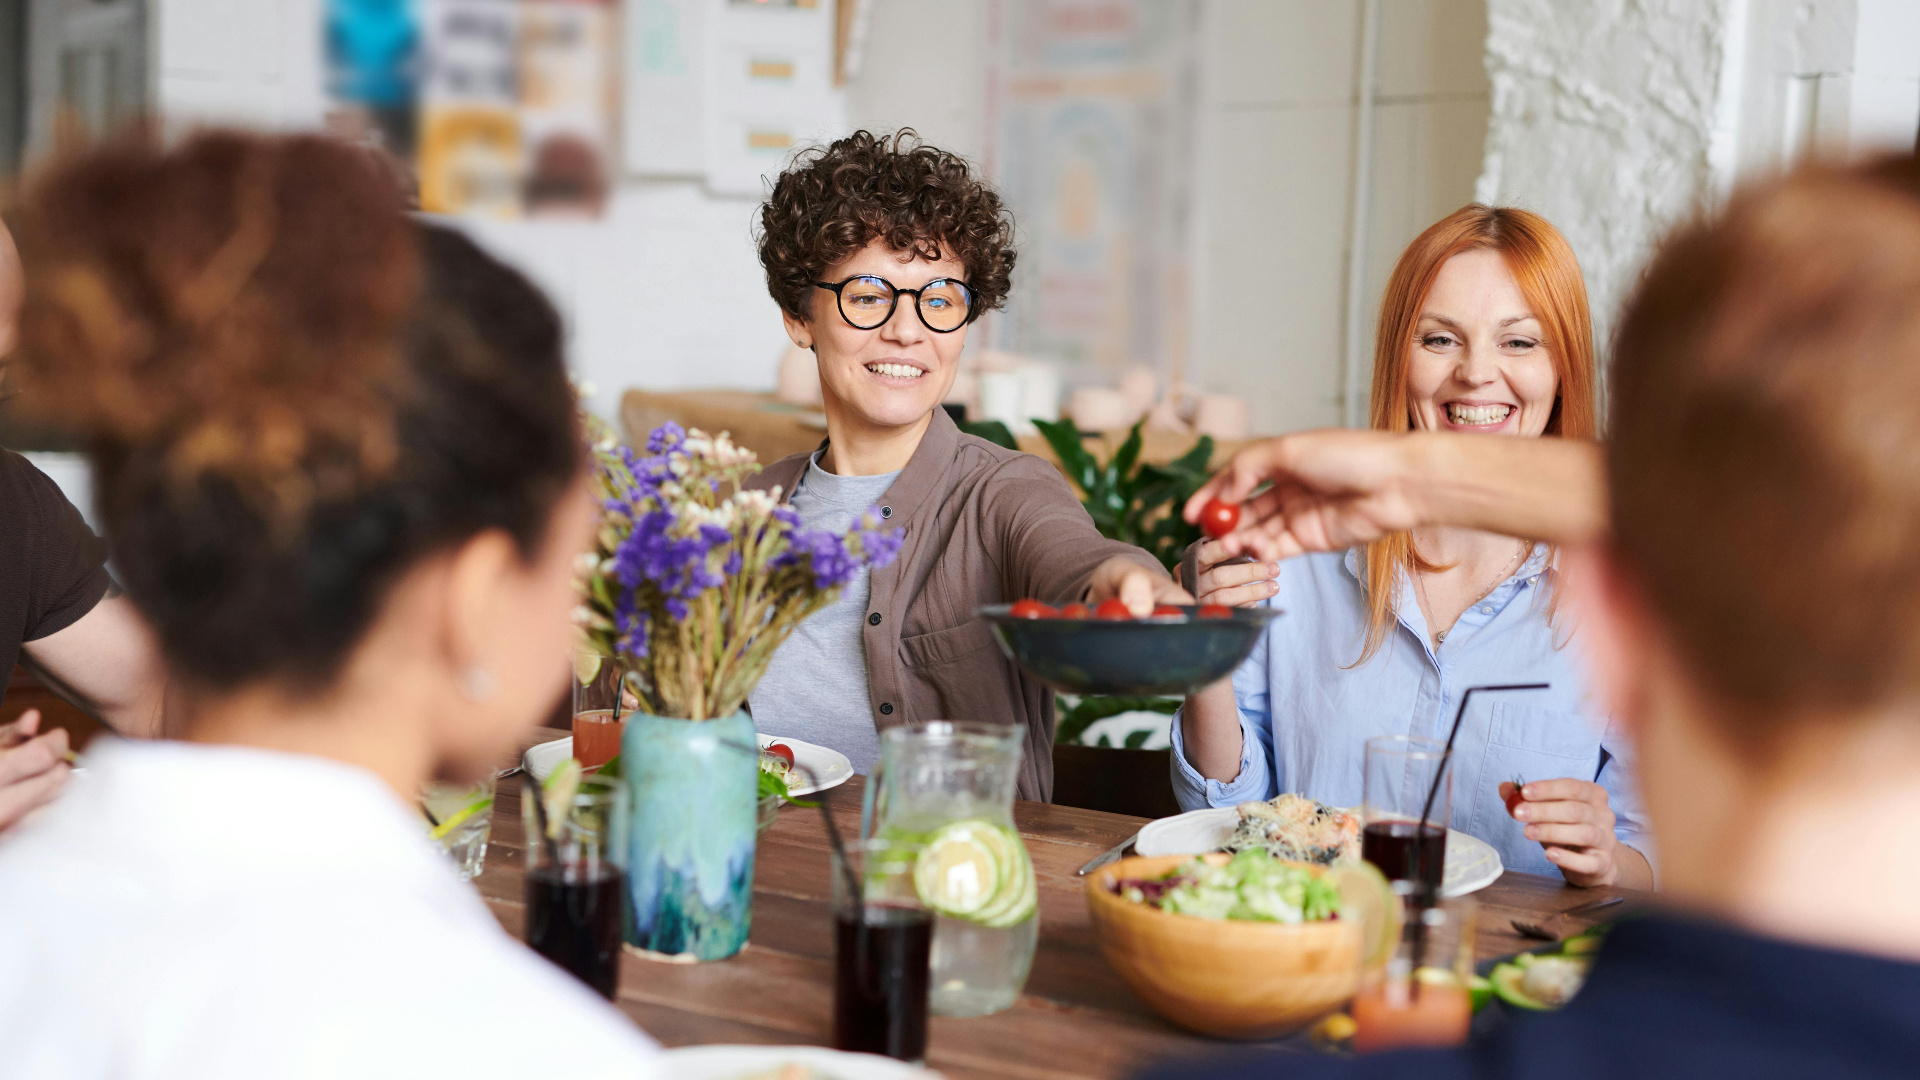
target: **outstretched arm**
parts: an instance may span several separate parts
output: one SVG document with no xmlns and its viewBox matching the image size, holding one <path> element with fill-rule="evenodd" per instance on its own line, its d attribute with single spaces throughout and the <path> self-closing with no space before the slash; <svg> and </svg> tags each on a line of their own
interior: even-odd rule
<svg viewBox="0 0 1920 1080">
<path fill-rule="evenodd" d="M 1187 502 L 1183 516 L 1194 522 L 1209 498 L 1243 503 L 1240 525 L 1222 541 L 1227 552 L 1277 560 L 1310 551 L 1342 550 L 1399 531 L 1429 524 L 1454 525 L 1555 543 L 1575 544 L 1597 538 L 1607 528 L 1608 512 L 1602 453 L 1598 444 L 1557 438 L 1510 438 L 1442 433 L 1398 433 L 1329 429 L 1262 440 L 1244 448 Z M 1267 481 L 1272 485 L 1249 500 L 1248 496 Z"/>
</svg>

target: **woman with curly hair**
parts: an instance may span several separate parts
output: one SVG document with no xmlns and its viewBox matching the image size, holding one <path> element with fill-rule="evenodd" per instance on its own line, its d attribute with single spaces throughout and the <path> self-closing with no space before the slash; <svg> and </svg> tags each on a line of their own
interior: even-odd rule
<svg viewBox="0 0 1920 1080">
<path fill-rule="evenodd" d="M 958 719 L 1017 722 L 1027 733 L 1018 795 L 1043 800 L 1051 794 L 1052 693 L 1000 655 L 976 608 L 1027 596 L 1056 603 L 1117 599 L 1142 616 L 1158 601 L 1188 601 L 1151 555 L 1101 536 L 1057 469 L 1042 459 L 963 434 L 941 408 L 956 375 L 969 326 L 984 312 L 1004 305 L 1015 260 L 1011 219 L 996 193 L 957 156 L 923 144 L 910 129 L 881 137 L 862 131 L 802 156 L 777 182 L 761 213 L 759 254 L 791 340 L 816 355 L 829 436 L 818 450 L 776 462 L 755 479 L 759 487 L 778 488 L 809 527 L 841 530 L 870 508 L 905 534 L 899 559 L 849 585 L 840 601 L 803 624 L 775 657 L 749 703 L 759 731 L 820 742 L 840 750 L 865 774 L 879 757 L 879 729 L 915 720 Z"/>
</svg>

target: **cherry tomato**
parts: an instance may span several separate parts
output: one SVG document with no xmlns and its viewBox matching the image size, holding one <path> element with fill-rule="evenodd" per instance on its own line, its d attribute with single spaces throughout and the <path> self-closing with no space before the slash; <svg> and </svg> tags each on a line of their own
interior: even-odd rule
<svg viewBox="0 0 1920 1080">
<path fill-rule="evenodd" d="M 1220 619 L 1232 617 L 1232 609 L 1226 606 L 1214 604 L 1200 606 L 1198 613 L 1198 617 L 1206 619 Z"/>
<path fill-rule="evenodd" d="M 1053 617 L 1058 614 L 1057 610 L 1051 606 L 1032 599 L 1021 599 L 1011 606 L 1010 613 L 1011 617 L 1026 619 L 1040 619 Z"/>
<path fill-rule="evenodd" d="M 1069 619 L 1086 619 L 1092 616 L 1091 610 L 1085 603 L 1070 603 L 1059 609 L 1059 617 Z"/>
<path fill-rule="evenodd" d="M 1155 616 L 1183 616 L 1185 613 L 1183 609 L 1177 606 L 1161 604 L 1155 607 L 1152 613 Z"/>
<path fill-rule="evenodd" d="M 1211 499 L 1204 506 L 1200 514 L 1199 526 L 1208 537 L 1218 539 L 1233 531 L 1238 526 L 1241 515 L 1241 505 L 1236 503 L 1229 503 L 1219 499 Z"/>
<path fill-rule="evenodd" d="M 794 754 L 791 748 L 783 743 L 773 742 L 764 748 L 764 752 L 783 759 L 789 765 L 794 764 Z"/>
<path fill-rule="evenodd" d="M 1117 599 L 1108 599 L 1100 602 L 1094 609 L 1094 617 L 1102 620 L 1115 621 L 1123 621 L 1132 619 L 1131 612 L 1125 603 Z"/>
<path fill-rule="evenodd" d="M 1516 779 L 1513 783 L 1513 790 L 1503 798 L 1510 817 L 1517 807 L 1526 800 L 1521 791 L 1525 783 Z"/>
</svg>

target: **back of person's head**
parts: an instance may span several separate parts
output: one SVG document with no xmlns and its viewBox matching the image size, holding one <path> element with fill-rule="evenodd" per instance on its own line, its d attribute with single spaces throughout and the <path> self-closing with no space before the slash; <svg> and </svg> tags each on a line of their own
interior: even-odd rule
<svg viewBox="0 0 1920 1080">
<path fill-rule="evenodd" d="M 1587 439 L 1598 437 L 1595 354 L 1584 278 L 1570 245 L 1549 221 L 1524 209 L 1468 204 L 1429 227 L 1408 246 L 1396 264 L 1383 294 L 1378 322 L 1370 405 L 1370 426 L 1376 430 L 1405 431 L 1411 427 L 1407 390 L 1409 358 L 1422 310 L 1440 270 L 1452 257 L 1472 250 L 1494 250 L 1501 255 L 1540 325 L 1558 380 L 1558 396 L 1545 433 Z"/>
<path fill-rule="evenodd" d="M 210 132 L 170 149 L 132 137 L 54 164 L 31 181 L 13 218 L 28 276 L 20 349 L 24 401 L 84 439 L 94 461 L 97 507 L 128 594 L 155 631 L 171 670 L 187 687 L 216 694 L 265 680 L 310 695 L 328 689 L 398 581 L 419 561 L 495 530 L 531 561 L 561 497 L 577 480 L 583 460 L 556 312 L 534 287 L 451 230 L 410 221 L 386 172 L 364 152 L 320 137 L 272 137 Z"/>
<path fill-rule="evenodd" d="M 1722 212 L 1674 233 L 1659 250 L 1626 309 L 1617 340 L 1611 384 L 1610 479 L 1617 556 L 1695 678 L 1721 701 L 1742 742 L 1760 746 L 1789 719 L 1872 710 L 1913 700 L 1920 691 L 1920 167 L 1904 159 L 1865 167 L 1811 167 L 1735 194 Z"/>
</svg>

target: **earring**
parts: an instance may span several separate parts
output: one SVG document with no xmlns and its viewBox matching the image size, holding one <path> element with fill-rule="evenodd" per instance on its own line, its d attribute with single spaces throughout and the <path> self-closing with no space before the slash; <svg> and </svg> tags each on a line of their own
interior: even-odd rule
<svg viewBox="0 0 1920 1080">
<path fill-rule="evenodd" d="M 497 680 L 492 673 L 478 667 L 471 667 L 462 676 L 462 691 L 469 699 L 477 702 L 486 700 L 492 697 L 498 688 Z"/>
<path fill-rule="evenodd" d="M 812 348 L 812 344 L 810 340 L 808 341 L 796 341 L 796 346 L 804 350 L 808 350 Z"/>
</svg>

